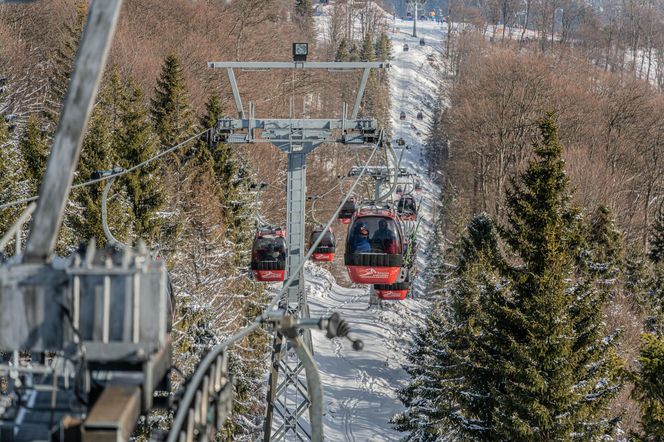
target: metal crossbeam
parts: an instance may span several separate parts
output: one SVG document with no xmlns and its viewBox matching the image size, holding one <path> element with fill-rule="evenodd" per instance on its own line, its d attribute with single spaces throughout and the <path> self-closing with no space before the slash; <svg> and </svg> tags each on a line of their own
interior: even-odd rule
<svg viewBox="0 0 664 442">
<path fill-rule="evenodd" d="M 385 61 L 381 62 L 310 62 L 294 61 L 292 62 L 209 62 L 208 67 L 213 68 L 226 69 L 238 113 L 240 118 L 244 118 L 244 111 L 242 106 L 242 102 L 233 69 L 239 69 L 249 71 L 267 71 L 273 69 L 318 69 L 334 71 L 347 71 L 362 70 L 363 74 L 357 92 L 352 113 L 351 115 L 353 119 L 357 118 L 368 80 L 370 75 L 371 69 L 385 69 L 389 67 L 389 63 Z"/>
<path fill-rule="evenodd" d="M 258 70 L 281 69 L 310 69 L 337 70 L 361 70 L 374 68 L 381 69 L 389 67 L 389 63 L 384 61 L 382 62 L 297 62 L 288 61 L 290 62 L 208 62 L 208 67 L 213 68 L 237 69 Z"/>
<path fill-rule="evenodd" d="M 229 119 L 221 119 L 217 125 L 215 138 L 219 141 L 230 143 L 268 143 L 273 144 L 286 153 L 293 152 L 308 152 L 323 143 L 330 142 L 363 145 L 374 142 L 377 135 L 377 122 L 373 119 L 251 119 Z"/>
</svg>

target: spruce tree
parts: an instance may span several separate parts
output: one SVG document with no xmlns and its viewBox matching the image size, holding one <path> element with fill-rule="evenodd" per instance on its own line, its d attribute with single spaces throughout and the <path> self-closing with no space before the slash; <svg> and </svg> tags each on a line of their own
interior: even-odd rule
<svg viewBox="0 0 664 442">
<path fill-rule="evenodd" d="M 360 61 L 366 62 L 370 62 L 375 60 L 375 50 L 372 35 L 368 32 L 364 36 L 360 57 Z"/>
<path fill-rule="evenodd" d="M 28 120 L 23 132 L 20 137 L 19 142 L 19 149 L 25 163 L 25 178 L 28 183 L 29 192 L 34 195 L 39 189 L 40 182 L 45 171 L 49 152 L 49 146 L 46 137 L 35 116 L 31 115 Z"/>
<path fill-rule="evenodd" d="M 642 435 L 637 439 L 645 441 L 660 441 L 664 439 L 664 404 L 661 400 L 664 396 L 664 337 L 651 334 L 643 334 L 639 358 L 640 370 L 636 379 L 635 388 L 633 395 L 639 403 L 641 411 L 641 417 Z"/>
<path fill-rule="evenodd" d="M 582 249 L 577 263 L 581 272 L 590 274 L 594 280 L 597 290 L 604 291 L 608 297 L 614 298 L 617 294 L 618 282 L 624 271 L 624 264 L 621 235 L 615 228 L 613 216 L 609 208 L 601 204 L 589 217 L 585 227 L 585 238 L 586 246 Z"/>
<path fill-rule="evenodd" d="M 482 300 L 488 287 L 494 285 L 497 277 L 495 270 L 501 263 L 494 224 L 486 214 L 479 214 L 470 221 L 466 232 L 457 244 L 457 264 L 451 279 L 456 282 L 447 292 L 447 296 L 426 320 L 426 325 L 416 336 L 409 357 L 410 364 L 407 370 L 412 378 L 410 384 L 398 393 L 407 410 L 393 418 L 396 429 L 409 433 L 405 440 L 419 441 L 438 440 L 444 436 L 460 438 L 471 437 L 487 440 L 491 440 L 490 423 L 493 400 L 489 393 L 490 372 L 481 364 L 477 356 L 482 337 L 479 328 L 482 312 Z"/>
<path fill-rule="evenodd" d="M 184 74 L 178 57 L 172 54 L 166 57 L 154 92 L 154 96 L 151 100 L 151 113 L 156 133 L 162 145 L 168 147 L 178 144 L 193 134 L 194 126 L 193 114 L 189 106 Z"/>
<path fill-rule="evenodd" d="M 202 138 L 199 143 L 198 150 L 200 151 L 199 156 L 204 156 L 212 160 L 214 172 L 217 180 L 222 188 L 227 188 L 234 173 L 234 168 L 228 169 L 229 165 L 228 158 L 231 151 L 229 146 L 223 143 L 210 143 L 209 140 Z M 199 124 L 201 128 L 206 129 L 215 128 L 220 118 L 223 118 L 223 109 L 218 95 L 214 94 L 209 97 L 205 106 L 206 110 L 205 114 L 200 119 Z"/>
<path fill-rule="evenodd" d="M 121 114 L 119 119 L 120 125 L 114 136 L 114 142 L 118 153 L 120 166 L 127 168 L 141 163 L 155 155 L 158 151 L 158 139 L 149 123 L 148 113 L 143 104 L 143 94 L 140 87 L 130 82 L 127 89 L 127 94 L 120 107 Z M 134 233 L 137 237 L 153 243 L 158 239 L 162 219 L 156 215 L 165 202 L 159 173 L 159 166 L 157 162 L 152 162 L 125 176 L 121 180 L 126 189 L 133 215 L 134 223 Z"/>
<path fill-rule="evenodd" d="M 8 129 L 4 119 L 0 115 L 0 204 L 8 203 L 20 197 L 21 184 L 24 165 L 15 147 L 10 143 Z M 22 209 L 21 205 L 0 210 L 0 235 L 4 234 L 13 224 Z M 7 250 L 10 254 L 13 250 Z"/>
<path fill-rule="evenodd" d="M 84 140 L 80 158 L 76 173 L 76 181 L 81 182 L 88 181 L 96 171 L 109 170 L 118 164 L 117 152 L 113 150 L 114 132 L 115 123 L 113 107 L 116 101 L 114 78 L 105 84 L 100 93 L 100 99 L 93 111 Z M 75 209 L 67 212 L 68 225 L 73 229 L 75 243 L 87 242 L 94 236 L 97 244 L 103 246 L 106 242 L 102 224 L 102 194 L 107 182 L 102 182 L 73 190 L 72 195 Z M 116 239 L 127 242 L 132 224 L 132 211 L 127 198 L 125 190 L 120 182 L 115 182 L 112 186 L 107 203 L 107 219 L 109 228 Z"/>
<path fill-rule="evenodd" d="M 356 43 L 352 42 L 349 49 L 348 61 L 360 61 L 361 56 L 360 51 Z"/>
<path fill-rule="evenodd" d="M 349 59 L 349 54 L 348 43 L 345 37 L 343 38 L 342 38 L 340 42 L 336 52 L 335 61 L 340 62 L 348 61 Z"/>
<path fill-rule="evenodd" d="M 311 0 L 295 0 L 295 8 L 296 14 L 300 17 L 307 18 L 311 18 L 313 15 L 313 6 Z"/>
<path fill-rule="evenodd" d="M 129 85 L 133 83 L 132 79 L 123 80 L 119 72 L 118 67 L 114 65 L 111 67 L 108 79 L 100 93 L 100 103 L 103 107 L 103 112 L 107 118 L 110 130 L 114 133 L 121 129 L 121 116 L 127 103 L 129 91 L 127 90 Z"/>
<path fill-rule="evenodd" d="M 187 288 L 189 297 L 183 299 L 181 310 L 183 318 L 178 324 L 178 329 L 185 336 L 180 342 L 190 347 L 178 347 L 178 354 L 187 356 L 188 363 L 199 357 L 204 349 L 215 344 L 223 333 L 216 327 L 211 327 L 222 315 L 240 315 L 249 322 L 259 314 L 265 303 L 263 290 L 244 277 L 238 267 L 241 262 L 246 262 L 247 243 L 238 242 L 233 231 L 233 222 L 241 222 L 240 227 L 243 232 L 252 231 L 246 220 L 236 218 L 234 214 L 225 214 L 222 202 L 243 199 L 240 195 L 226 194 L 222 188 L 222 181 L 218 180 L 215 161 L 206 144 L 200 142 L 194 153 L 182 168 L 183 181 L 181 191 L 184 196 L 180 207 L 181 215 L 189 221 L 180 225 L 178 251 L 172 258 L 177 269 L 174 274 L 177 284 Z M 232 417 L 226 424 L 222 433 L 227 440 L 234 440 L 242 436 L 255 436 L 263 413 L 263 402 L 260 394 L 256 394 L 265 378 L 264 360 L 267 343 L 265 335 L 256 334 L 248 338 L 250 351 L 237 350 L 229 362 L 229 370 L 235 378 L 235 398 Z M 221 110 L 217 99 L 211 98 L 208 104 L 208 113 L 202 118 L 201 125 L 206 126 L 218 119 Z M 219 254 L 221 248 L 229 250 L 229 253 Z M 223 149 L 228 147 L 217 145 L 212 149 Z"/>
<path fill-rule="evenodd" d="M 661 204 L 651 229 L 652 233 L 649 240 L 648 260 L 650 265 L 648 267 L 649 273 L 649 277 L 647 285 L 649 303 L 652 307 L 652 317 L 650 321 L 654 331 L 660 335 L 664 334 L 664 204 Z"/>
<path fill-rule="evenodd" d="M 219 196 L 222 209 L 227 225 L 234 228 L 240 227 L 238 218 L 243 218 L 243 213 L 246 209 L 246 205 L 240 201 L 239 195 L 246 192 L 246 188 L 249 184 L 248 175 L 237 157 L 235 147 L 226 143 L 215 143 L 209 147 L 206 143 L 202 148 L 208 151 L 212 159 L 214 174 L 220 190 Z M 217 95 L 212 95 L 206 104 L 206 112 L 199 122 L 200 126 L 205 128 L 214 126 L 223 115 L 221 103 Z"/>
<path fill-rule="evenodd" d="M 49 93 L 47 98 L 46 113 L 46 117 L 49 121 L 50 131 L 54 133 L 73 70 L 76 55 L 86 19 L 88 9 L 87 0 L 78 0 L 76 4 L 76 13 L 74 19 L 69 23 L 65 25 L 63 40 L 61 44 L 55 52 L 54 61 L 54 66 L 49 75 Z"/>
<path fill-rule="evenodd" d="M 634 299 L 635 308 L 636 307 L 643 312 L 649 311 L 654 307 L 650 289 L 651 278 L 649 264 L 648 260 L 644 253 L 638 248 L 630 248 L 627 253 L 625 258 L 623 282 L 625 291 Z"/>
<path fill-rule="evenodd" d="M 392 46 L 391 41 L 387 33 L 383 31 L 380 35 L 375 47 L 376 58 L 381 61 L 386 61 L 392 59 Z"/>
<path fill-rule="evenodd" d="M 605 292 L 596 289 L 594 272 L 584 272 L 577 260 L 585 246 L 580 213 L 570 203 L 569 181 L 565 173 L 561 147 L 558 141 L 556 124 L 551 113 L 540 124 L 541 139 L 535 146 L 536 157 L 507 193 L 507 226 L 501 230 L 501 235 L 519 261 L 518 265 L 506 266 L 502 272 L 509 281 L 508 287 L 491 291 L 486 304 L 486 321 L 483 326 L 489 332 L 482 342 L 485 360 L 492 365 L 492 378 L 498 380 L 491 388 L 491 396 L 496 402 L 493 414 L 493 437 L 512 440 L 553 440 L 575 438 L 589 439 L 612 433 L 615 421 L 606 415 L 607 404 L 620 388 L 613 339 L 605 339 L 603 307 L 606 300 Z"/>
<path fill-rule="evenodd" d="M 398 391 L 398 396 L 405 407 L 405 411 L 393 417 L 392 422 L 396 430 L 407 433 L 403 440 L 425 442 L 439 440 L 441 423 L 446 417 L 441 409 L 440 400 L 443 389 L 441 378 L 438 374 L 443 372 L 436 369 L 440 360 L 444 358 L 448 352 L 445 345 L 445 336 L 446 332 L 442 310 L 443 306 L 436 306 L 427 317 L 423 325 L 414 337 L 411 349 L 407 354 L 408 364 L 405 368 L 411 379 L 408 385 Z"/>
<path fill-rule="evenodd" d="M 92 237 L 96 238 L 96 243 L 102 247 L 106 242 L 101 220 L 101 197 L 105 182 L 91 185 L 73 191 L 72 196 L 77 208 L 69 217 L 71 225 L 75 233 L 77 242 L 88 242 Z M 111 135 L 106 124 L 106 120 L 99 110 L 95 110 L 90 120 L 87 133 L 83 142 L 81 156 L 76 173 L 80 181 L 89 180 L 95 171 L 109 169 L 113 166 L 110 157 L 109 159 Z"/>
<path fill-rule="evenodd" d="M 434 105 L 433 114 L 429 127 L 429 131 L 425 143 L 425 155 L 427 159 L 428 171 L 429 175 L 436 178 L 436 173 L 444 170 L 444 163 L 448 157 L 449 149 L 447 136 L 444 123 L 445 111 L 443 107 L 443 99 L 440 94 Z"/>
<path fill-rule="evenodd" d="M 664 263 L 664 203 L 659 206 L 657 214 L 651 229 L 651 235 L 649 239 L 649 246 L 648 257 L 652 263 L 656 264 Z"/>
</svg>

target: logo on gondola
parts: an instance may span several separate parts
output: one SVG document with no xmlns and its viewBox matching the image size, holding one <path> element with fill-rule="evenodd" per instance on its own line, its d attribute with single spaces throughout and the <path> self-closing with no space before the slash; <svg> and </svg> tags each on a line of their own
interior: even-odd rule
<svg viewBox="0 0 664 442">
<path fill-rule="evenodd" d="M 373 279 L 382 279 L 390 277 L 389 273 L 385 272 L 380 272 L 376 270 L 373 268 L 369 268 L 367 269 L 358 275 L 362 278 Z"/>
<path fill-rule="evenodd" d="M 265 271 L 261 272 L 261 277 L 266 278 L 272 278 L 276 277 L 280 278 L 281 276 L 281 274 L 270 271 Z"/>
</svg>

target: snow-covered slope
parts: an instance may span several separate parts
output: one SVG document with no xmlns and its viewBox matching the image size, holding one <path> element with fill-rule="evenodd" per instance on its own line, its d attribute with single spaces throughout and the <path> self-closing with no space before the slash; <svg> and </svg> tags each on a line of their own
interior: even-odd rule
<svg viewBox="0 0 664 442">
<path fill-rule="evenodd" d="M 389 424 L 391 417 L 403 408 L 395 391 L 406 384 L 408 377 L 403 369 L 411 335 L 429 308 L 421 281 L 425 273 L 421 273 L 413 296 L 402 302 L 383 302 L 382 306 L 369 308 L 368 288 L 345 288 L 339 286 L 328 272 L 312 264 L 307 264 L 306 271 L 308 286 L 308 297 L 312 316 L 328 315 L 335 310 L 351 323 L 355 335 L 365 342 L 364 350 L 357 352 L 352 350 L 347 340 L 327 340 L 322 333 L 313 333 L 316 360 L 320 368 L 325 394 L 325 438 L 330 441 L 397 441 L 400 436 Z M 420 212 L 423 218 L 418 234 L 419 253 L 418 262 L 420 270 L 425 270 L 425 256 L 431 235 L 433 211 L 439 190 L 430 182 L 424 173 L 422 144 L 434 99 L 436 88 L 432 80 L 437 77 L 435 70 L 427 60 L 427 54 L 439 54 L 443 34 L 439 24 L 428 22 L 418 23 L 418 32 L 426 41 L 427 46 L 418 46 L 419 38 L 411 38 L 412 22 L 404 22 L 398 19 L 394 22 L 390 19 L 390 25 L 399 31 L 391 35 L 394 48 L 392 66 L 389 72 L 391 84 L 393 131 L 396 138 L 402 136 L 413 149 L 404 152 L 402 165 L 421 177 L 424 196 Z M 408 117 L 404 125 L 400 123 L 399 115 L 403 109 Z M 424 114 L 424 121 L 416 121 L 416 112 L 421 109 Z M 409 52 L 402 52 L 403 43 L 409 43 Z"/>
</svg>

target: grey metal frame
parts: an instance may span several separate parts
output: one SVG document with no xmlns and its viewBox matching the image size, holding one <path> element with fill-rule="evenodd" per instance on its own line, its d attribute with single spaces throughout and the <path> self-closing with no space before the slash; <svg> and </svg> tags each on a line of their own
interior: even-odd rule
<svg viewBox="0 0 664 442">
<path fill-rule="evenodd" d="M 86 26 L 77 55 L 76 64 L 65 100 L 63 110 L 55 137 L 44 179 L 41 186 L 38 204 L 28 238 L 24 258 L 24 262 L 44 262 L 51 257 L 62 221 L 65 205 L 68 197 L 81 149 L 83 138 L 92 109 L 121 8 L 122 0 L 106 0 L 92 2 L 87 23 L 94 23 L 94 27 Z"/>
<path fill-rule="evenodd" d="M 217 125 L 216 138 L 229 143 L 272 143 L 288 155 L 287 206 L 287 243 L 288 247 L 287 270 L 288 277 L 299 268 L 305 253 L 306 155 L 322 143 L 333 142 L 362 145 L 368 142 L 373 142 L 378 130 L 375 120 L 368 118 L 358 119 L 359 110 L 371 69 L 389 67 L 385 62 L 209 62 L 208 67 L 225 69 L 231 86 L 239 119 L 222 118 Z M 246 118 L 235 74 L 233 69 L 255 70 L 284 69 L 326 69 L 332 71 L 363 70 L 350 120 L 346 118 L 347 110 L 344 105 L 341 119 L 255 119 L 253 103 L 249 104 L 248 118 Z M 311 405 L 307 384 L 303 379 L 304 367 L 298 355 L 303 350 L 295 348 L 278 332 L 273 343 L 272 365 L 268 387 L 268 403 L 264 426 L 264 441 L 278 441 L 293 437 L 297 440 L 317 440 L 318 431 L 311 428 L 305 416 Z M 309 318 L 303 270 L 288 288 L 279 305 L 289 315 L 302 318 Z M 309 330 L 303 332 L 304 344 L 313 353 Z"/>
<path fill-rule="evenodd" d="M 46 171 L 30 230 L 22 263 L 12 262 L 0 266 L 0 350 L 9 350 L 18 356 L 18 350 L 30 350 L 34 359 L 26 386 L 35 394 L 41 393 L 32 374 L 39 374 L 42 382 L 50 381 L 51 408 L 55 407 L 57 392 L 62 398 L 68 393 L 71 371 L 50 370 L 40 352 L 56 351 L 55 360 L 65 358 L 80 364 L 81 375 L 75 382 L 82 392 L 89 392 L 91 383 L 85 380 L 103 365 L 106 390 L 90 409 L 83 414 L 78 406 L 68 411 L 84 419 L 85 440 L 96 440 L 110 436 L 117 441 L 127 437 L 134 427 L 138 413 L 152 407 L 152 394 L 171 366 L 170 345 L 166 316 L 166 271 L 163 263 L 152 260 L 145 250 L 127 251 L 121 257 L 95 251 L 94 242 L 89 245 L 84 258 L 80 258 L 72 265 L 51 262 L 84 136 L 121 8 L 122 0 L 93 0 L 91 5 Z M 38 414 L 30 424 L 30 431 L 50 432 L 56 422 L 52 414 L 44 420 Z M 18 219 L 16 232 L 29 215 L 31 207 Z M 16 356 L 13 371 L 21 373 Z M 58 378 L 64 378 L 64 392 L 58 384 Z M 17 250 L 21 240 L 17 236 Z M 75 402 L 72 396 L 69 407 Z"/>
</svg>

